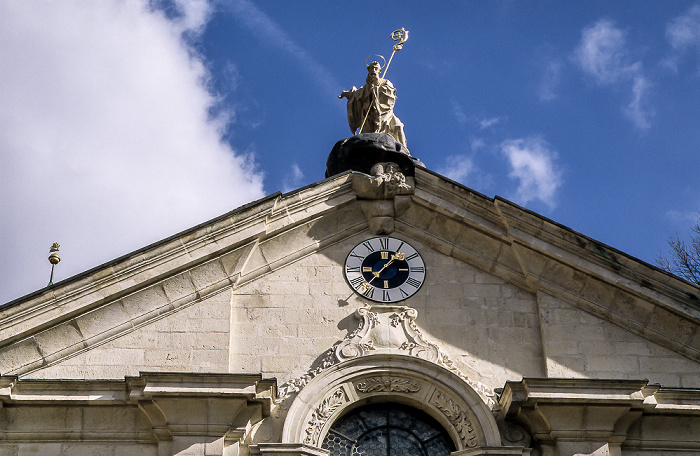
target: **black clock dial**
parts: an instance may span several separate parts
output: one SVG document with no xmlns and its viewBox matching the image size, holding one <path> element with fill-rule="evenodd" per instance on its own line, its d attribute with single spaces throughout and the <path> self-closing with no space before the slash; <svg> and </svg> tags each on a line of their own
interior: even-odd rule
<svg viewBox="0 0 700 456">
<path fill-rule="evenodd" d="M 345 263 L 345 275 L 348 282 L 354 291 L 369 299 L 380 302 L 396 302 L 404 300 L 416 293 L 425 280 L 425 265 L 419 253 L 409 244 L 399 239 L 388 237 L 379 237 L 370 239 L 359 244 L 350 252 Z"/>
</svg>

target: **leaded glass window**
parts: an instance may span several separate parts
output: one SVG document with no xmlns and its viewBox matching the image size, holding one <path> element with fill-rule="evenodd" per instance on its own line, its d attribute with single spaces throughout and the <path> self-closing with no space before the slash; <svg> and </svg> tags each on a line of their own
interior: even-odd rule
<svg viewBox="0 0 700 456">
<path fill-rule="evenodd" d="M 445 430 L 433 419 L 425 413 L 399 404 L 382 403 L 365 406 L 354 410 L 338 419 L 332 426 L 324 440 L 322 448 L 329 450 L 331 456 L 448 456 L 454 449 L 452 442 Z"/>
</svg>

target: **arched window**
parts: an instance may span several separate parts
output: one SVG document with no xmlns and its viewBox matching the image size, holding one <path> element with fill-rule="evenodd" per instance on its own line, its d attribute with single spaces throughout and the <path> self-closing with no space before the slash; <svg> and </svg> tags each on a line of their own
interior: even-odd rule
<svg viewBox="0 0 700 456">
<path fill-rule="evenodd" d="M 329 450 L 331 456 L 447 456 L 454 450 L 454 446 L 446 431 L 432 418 L 421 411 L 395 403 L 379 403 L 361 407 L 353 410 L 338 419 L 331 427 L 322 444 L 322 448 Z"/>
</svg>

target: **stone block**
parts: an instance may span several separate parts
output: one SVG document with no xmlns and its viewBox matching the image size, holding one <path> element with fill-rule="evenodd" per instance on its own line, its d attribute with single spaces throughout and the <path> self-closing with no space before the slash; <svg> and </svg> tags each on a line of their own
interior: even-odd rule
<svg viewBox="0 0 700 456">
<path fill-rule="evenodd" d="M 4 444 L 0 444 L 0 456 L 17 456 L 18 454 L 19 448 L 18 450 L 18 445 Z"/>
<path fill-rule="evenodd" d="M 642 372 L 663 372 L 684 373 L 699 372 L 700 370 L 698 364 L 669 351 L 667 351 L 666 356 L 640 356 L 639 358 L 640 368 Z"/>
<path fill-rule="evenodd" d="M 548 356 L 546 363 L 547 373 L 547 377 L 578 378 L 584 378 L 588 376 L 585 373 L 585 356 Z"/>
<path fill-rule="evenodd" d="M 199 333 L 193 335 L 194 342 L 191 346 L 196 349 L 215 350 L 227 350 L 229 345 L 230 337 L 228 333 L 218 332 L 205 332 Z"/>
<path fill-rule="evenodd" d="M 114 451 L 113 456 L 157 456 L 158 452 L 157 444 L 153 443 L 140 443 L 142 444 L 134 443 L 132 444 L 128 443 L 120 442 L 120 444 L 114 446 Z"/>
<path fill-rule="evenodd" d="M 237 354 L 231 353 L 229 356 L 229 372 L 252 373 L 259 373 L 263 370 L 261 364 L 262 360 L 259 356 L 247 354 Z"/>
<path fill-rule="evenodd" d="M 627 378 L 633 377 L 640 372 L 638 357 L 632 356 L 602 355 L 588 355 L 586 358 L 586 370 L 592 372 L 607 372 L 613 377 L 619 378 L 621 375 Z"/>
<path fill-rule="evenodd" d="M 178 344 L 173 346 L 157 350 L 151 350 L 144 352 L 144 364 L 150 367 L 169 368 L 173 371 L 173 368 L 180 368 L 184 371 L 191 369 L 193 366 L 192 353 L 188 346 L 186 349 Z"/>
<path fill-rule="evenodd" d="M 253 246 L 240 271 L 240 277 L 239 281 L 247 281 L 271 270 L 269 263 L 262 253 L 258 245 Z"/>
<path fill-rule="evenodd" d="M 62 354 L 70 354 L 81 348 L 85 348 L 85 342 L 77 327 L 73 322 L 67 323 L 52 327 L 34 336 L 34 339 L 40 351 L 49 362 L 55 360 Z"/>
<path fill-rule="evenodd" d="M 85 360 L 88 365 L 115 366 L 144 365 L 144 354 L 145 350 L 140 348 L 126 349 L 123 348 L 119 349 L 110 348 L 110 349 L 97 348 L 97 349 L 90 350 L 85 353 Z"/>
<path fill-rule="evenodd" d="M 62 443 L 30 443 L 28 444 L 20 444 L 18 447 L 18 451 L 17 456 L 35 456 L 58 455 L 68 454 L 62 452 Z M 89 454 L 88 452 L 83 454 Z"/>
<path fill-rule="evenodd" d="M 195 288 L 200 294 L 207 294 L 214 289 L 229 283 L 228 275 L 226 272 L 222 263 L 216 259 L 190 269 L 189 273 Z"/>
<path fill-rule="evenodd" d="M 192 350 L 192 359 L 193 365 L 190 370 L 198 372 L 225 372 L 228 367 L 228 357 L 229 355 L 228 350 Z"/>
<path fill-rule="evenodd" d="M 195 287 L 188 271 L 173 276 L 162 282 L 161 285 L 167 298 L 171 302 L 175 301 L 195 295 Z"/>
<path fill-rule="evenodd" d="M 34 340 L 28 339 L 0 349 L 0 374 L 5 375 L 19 372 L 23 372 L 33 367 L 40 367 L 44 362 L 43 358 Z"/>
<path fill-rule="evenodd" d="M 210 319 L 190 319 L 186 320 L 184 330 L 189 333 L 190 332 L 200 333 L 207 332 L 215 332 L 228 333 L 230 327 L 230 323 L 228 319 L 219 319 L 214 318 Z"/>
<path fill-rule="evenodd" d="M 243 266 L 247 257 L 254 245 L 255 244 L 249 244 L 227 253 L 220 257 L 220 260 L 225 271 L 229 277 L 235 276 L 239 273 Z"/>
<path fill-rule="evenodd" d="M 120 302 L 114 302 L 105 305 L 85 314 L 75 319 L 79 329 L 84 338 L 89 341 L 91 339 L 102 340 L 121 331 L 131 327 L 130 317 L 124 309 Z"/>
</svg>

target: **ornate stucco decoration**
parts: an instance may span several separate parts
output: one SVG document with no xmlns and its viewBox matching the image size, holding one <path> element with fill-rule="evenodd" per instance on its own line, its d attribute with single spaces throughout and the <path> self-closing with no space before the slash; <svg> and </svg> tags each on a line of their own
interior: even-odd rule
<svg viewBox="0 0 700 456">
<path fill-rule="evenodd" d="M 356 318 L 361 320 L 358 330 L 340 343 L 335 348 L 335 356 L 339 361 L 343 361 L 372 352 L 379 353 L 395 353 L 406 354 L 435 362 L 440 358 L 440 351 L 437 346 L 424 340 L 415 323 L 417 311 L 409 307 L 380 305 L 360 308 L 355 313 Z"/>
<path fill-rule="evenodd" d="M 390 234 L 394 229 L 394 218 L 403 214 L 409 208 L 415 189 L 415 181 L 413 177 L 404 175 L 398 164 L 391 162 L 380 162 L 371 167 L 370 174 L 353 174 L 353 189 L 361 201 L 362 209 L 368 219 L 370 231 L 374 234 Z"/>
<path fill-rule="evenodd" d="M 477 436 L 475 430 L 467 413 L 460 407 L 456 401 L 448 397 L 445 393 L 436 390 L 431 399 L 430 403 L 443 413 L 457 431 L 462 442 L 467 447 L 474 447 L 478 445 Z"/>
<path fill-rule="evenodd" d="M 410 379 L 411 378 L 396 376 L 381 376 L 377 377 L 369 377 L 355 384 L 355 388 L 361 393 L 384 392 L 397 392 L 412 393 L 417 392 L 421 389 L 421 384 Z"/>
<path fill-rule="evenodd" d="M 392 352 L 388 350 L 378 353 L 374 351 L 366 355 L 359 355 L 333 365 L 317 375 L 306 386 L 293 400 L 286 415 L 281 437 L 282 443 L 302 442 L 307 445 L 320 446 L 333 423 L 348 411 L 364 404 L 379 402 L 397 402 L 422 411 L 433 417 L 447 431 L 455 445 L 456 455 L 465 449 L 471 454 L 522 454 L 515 452 L 472 452 L 479 449 L 501 447 L 501 438 L 496 420 L 491 410 L 478 393 L 459 376 L 434 362 L 408 355 L 405 351 Z M 384 312 L 387 318 L 383 318 L 382 312 L 377 311 L 378 323 L 373 327 L 376 329 L 389 322 L 392 312 Z"/>
<path fill-rule="evenodd" d="M 311 419 L 307 422 L 308 426 L 305 431 L 307 435 L 304 441 L 305 444 L 316 444 L 318 443 L 321 430 L 328 420 L 339 407 L 348 401 L 346 394 L 342 388 L 336 388 L 330 395 L 323 399 L 320 405 L 314 410 Z"/>
<path fill-rule="evenodd" d="M 376 305 L 359 308 L 353 315 L 360 321 L 358 327 L 324 354 L 318 366 L 297 379 L 290 380 L 279 388 L 280 393 L 276 402 L 280 403 L 292 394 L 300 391 L 314 378 L 331 367 L 349 360 L 375 354 L 390 354 L 405 355 L 421 359 L 438 365 L 451 371 L 472 387 L 490 407 L 496 408 L 495 395 L 488 387 L 470 379 L 457 368 L 446 354 L 435 344 L 425 340 L 415 321 L 418 313 L 415 309 L 406 306 L 384 305 Z M 400 382 L 389 378 L 389 391 L 398 391 Z M 364 379 L 363 382 L 372 382 L 378 383 L 382 381 Z M 362 387 L 370 388 L 369 383 Z M 377 384 L 377 388 L 386 388 Z"/>
</svg>

